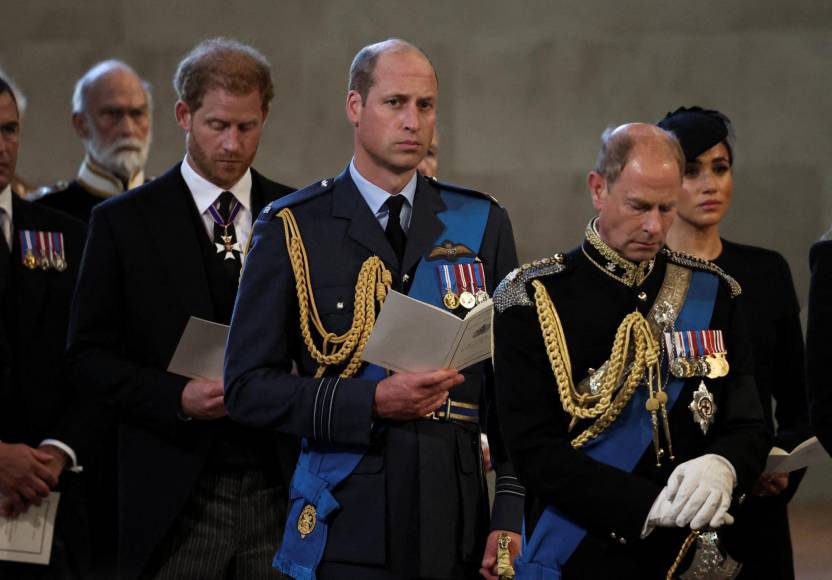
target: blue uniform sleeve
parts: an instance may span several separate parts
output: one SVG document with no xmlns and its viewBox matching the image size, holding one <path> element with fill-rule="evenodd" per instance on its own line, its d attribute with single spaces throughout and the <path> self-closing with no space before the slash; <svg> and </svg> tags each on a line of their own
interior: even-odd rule
<svg viewBox="0 0 832 580">
<path fill-rule="evenodd" d="M 226 353 L 224 376 L 226 409 L 233 420 L 250 426 L 272 428 L 288 434 L 334 443 L 369 445 L 372 423 L 372 408 L 377 382 L 358 379 L 342 379 L 338 377 L 313 378 L 293 370 L 293 362 L 300 363 L 300 354 L 305 347 L 300 336 L 298 305 L 294 276 L 286 247 L 283 222 L 267 213 L 256 222 L 253 233 L 253 242 L 246 261 L 236 301 Z"/>
</svg>

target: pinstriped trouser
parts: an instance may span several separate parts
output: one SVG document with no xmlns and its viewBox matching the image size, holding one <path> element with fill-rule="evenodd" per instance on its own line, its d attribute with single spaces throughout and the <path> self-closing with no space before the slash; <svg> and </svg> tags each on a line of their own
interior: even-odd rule
<svg viewBox="0 0 832 580">
<path fill-rule="evenodd" d="M 259 470 L 209 472 L 201 477 L 173 527 L 158 547 L 142 578 L 160 580 L 267 580 L 285 577 L 270 565 L 279 546 L 286 509 L 285 492 L 281 487 L 267 482 L 266 476 Z"/>
</svg>

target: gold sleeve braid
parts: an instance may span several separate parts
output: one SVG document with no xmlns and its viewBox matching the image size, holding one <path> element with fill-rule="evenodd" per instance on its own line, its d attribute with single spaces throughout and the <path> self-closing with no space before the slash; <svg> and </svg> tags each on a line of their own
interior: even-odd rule
<svg viewBox="0 0 832 580">
<path fill-rule="evenodd" d="M 361 365 L 361 356 L 374 326 L 376 313 L 376 303 L 382 304 L 392 283 L 392 276 L 378 256 L 371 256 L 362 265 L 355 285 L 354 312 L 351 328 L 344 334 L 339 336 L 326 330 L 320 318 L 313 294 L 308 259 L 298 225 L 290 208 L 285 208 L 276 215 L 283 220 L 287 248 L 294 275 L 299 308 L 300 331 L 305 345 L 312 357 L 319 364 L 315 377 L 321 377 L 328 366 L 343 364 L 349 358 L 349 362 L 340 375 L 343 379 L 353 376 Z M 322 341 L 320 350 L 315 344 L 310 327 L 310 320 Z"/>
<path fill-rule="evenodd" d="M 598 435 L 614 422 L 631 398 L 642 379 L 646 377 L 650 392 L 650 401 L 654 400 L 652 389 L 654 372 L 660 386 L 659 363 L 660 348 L 651 333 L 647 320 L 637 311 L 627 315 L 617 329 L 609 360 L 609 367 L 601 380 L 597 395 L 588 395 L 578 392 L 574 384 L 569 354 L 562 325 L 553 303 L 544 285 L 538 280 L 533 280 L 534 298 L 545 347 L 556 381 L 559 395 L 563 408 L 574 419 L 597 419 L 594 423 L 571 442 L 573 448 L 579 448 Z M 632 361 L 626 378 L 613 401 L 613 395 L 625 371 L 629 351 L 633 352 Z M 659 400 L 665 393 L 659 393 Z"/>
</svg>

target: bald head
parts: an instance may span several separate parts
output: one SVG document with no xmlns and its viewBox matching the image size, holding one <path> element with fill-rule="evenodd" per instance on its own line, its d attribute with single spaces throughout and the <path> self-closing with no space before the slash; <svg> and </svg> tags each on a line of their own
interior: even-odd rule
<svg viewBox="0 0 832 580">
<path fill-rule="evenodd" d="M 370 88 L 375 84 L 374 71 L 379 57 L 383 54 L 397 54 L 411 52 L 419 53 L 432 68 L 434 67 L 423 50 L 404 40 L 396 38 L 392 38 L 363 47 L 357 54 L 352 61 L 349 73 L 348 90 L 357 92 L 365 102 Z M 434 78 L 436 75 L 434 68 Z"/>
<path fill-rule="evenodd" d="M 673 135 L 656 126 L 638 123 L 633 123 L 606 130 L 602 136 L 602 146 L 595 169 L 587 176 L 594 206 L 598 212 L 597 225 L 600 237 L 614 250 L 627 259 L 637 262 L 651 259 L 662 247 L 674 218 L 677 200 L 680 193 L 684 168 L 684 158 L 678 142 Z"/>
<path fill-rule="evenodd" d="M 604 131 L 601 137 L 602 145 L 593 171 L 605 177 L 609 185 L 615 183 L 629 160 L 634 149 L 643 147 L 649 149 L 668 153 L 678 168 L 680 181 L 684 173 L 685 159 L 680 144 L 673 134 L 654 125 L 642 123 L 629 123 L 615 127 L 611 127 Z"/>
<path fill-rule="evenodd" d="M 128 64 L 115 60 L 108 60 L 97 64 L 87 71 L 76 84 L 73 99 L 73 125 L 84 144 L 87 154 L 94 162 L 122 180 L 126 184 L 143 169 L 148 154 L 151 137 L 151 101 L 149 87 Z"/>
<path fill-rule="evenodd" d="M 130 90 L 143 94 L 149 108 L 152 107 L 149 83 L 141 79 L 132 67 L 119 60 L 112 59 L 97 63 L 86 72 L 76 83 L 72 98 L 72 113 L 82 113 L 87 111 L 90 94 L 110 84 L 119 84 Z"/>
</svg>

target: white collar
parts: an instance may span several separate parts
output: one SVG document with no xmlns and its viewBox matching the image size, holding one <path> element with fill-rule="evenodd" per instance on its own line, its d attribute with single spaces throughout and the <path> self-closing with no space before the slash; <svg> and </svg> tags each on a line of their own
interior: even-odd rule
<svg viewBox="0 0 832 580">
<path fill-rule="evenodd" d="M 251 171 L 249 167 L 237 183 L 227 190 L 212 183 L 200 175 L 191 167 L 187 154 L 181 165 L 181 173 L 193 197 L 200 215 L 207 211 L 217 200 L 220 194 L 225 191 L 230 191 L 246 210 L 251 210 L 251 196 L 252 178 Z"/>
<path fill-rule="evenodd" d="M 11 218 L 12 214 L 12 195 L 11 186 L 9 183 L 0 193 L 0 206 L 5 212 L 5 214 Z"/>
<path fill-rule="evenodd" d="M 381 210 L 382 206 L 392 194 L 374 184 L 361 175 L 355 166 L 354 157 L 349 166 L 350 175 L 358 190 L 374 214 L 378 214 Z M 411 208 L 413 207 L 416 188 L 417 172 L 415 172 L 410 180 L 398 194 L 404 196 Z"/>
<path fill-rule="evenodd" d="M 87 155 L 81 164 L 77 177 L 84 187 L 93 193 L 103 197 L 110 197 L 126 191 L 121 180 L 116 176 L 95 162 Z M 127 189 L 131 189 L 144 183 L 144 171 L 141 170 L 129 181 Z"/>
</svg>

